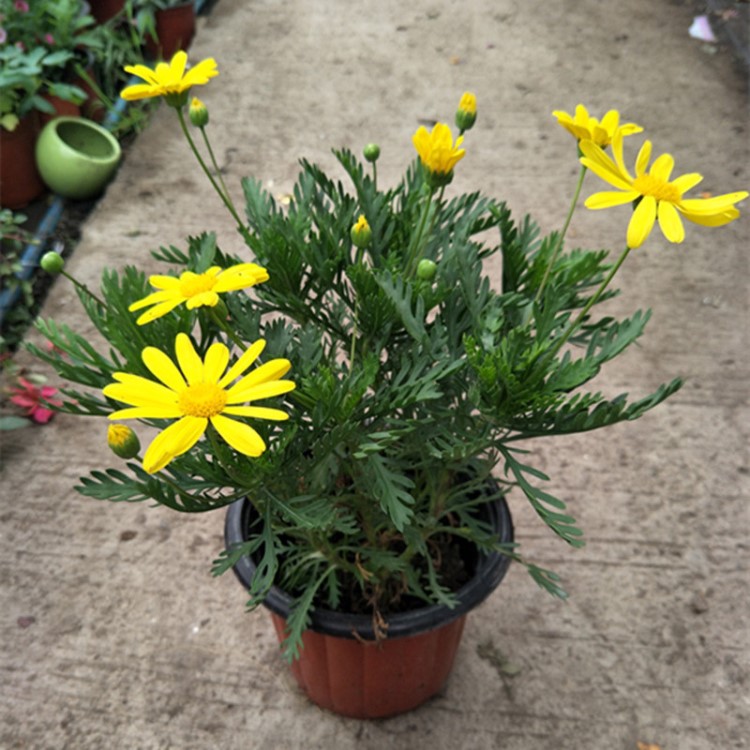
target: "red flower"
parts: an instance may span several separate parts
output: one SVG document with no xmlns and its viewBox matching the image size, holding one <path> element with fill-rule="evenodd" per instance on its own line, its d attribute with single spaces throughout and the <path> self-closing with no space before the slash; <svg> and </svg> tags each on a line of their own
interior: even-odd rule
<svg viewBox="0 0 750 750">
<path fill-rule="evenodd" d="M 54 415 L 54 411 L 46 407 L 44 403 L 59 407 L 63 402 L 51 398 L 58 390 L 51 386 L 39 387 L 19 376 L 18 383 L 22 386 L 10 389 L 15 394 L 9 398 L 11 402 L 25 410 L 23 415 L 31 418 L 35 422 L 39 424 L 47 424 Z"/>
</svg>

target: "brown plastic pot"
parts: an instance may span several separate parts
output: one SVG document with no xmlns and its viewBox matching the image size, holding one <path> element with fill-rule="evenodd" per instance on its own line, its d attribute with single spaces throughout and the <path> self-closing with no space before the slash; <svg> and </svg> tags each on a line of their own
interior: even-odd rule
<svg viewBox="0 0 750 750">
<path fill-rule="evenodd" d="M 76 117 L 81 116 L 81 107 L 75 103 L 50 94 L 46 94 L 42 96 L 54 107 L 55 112 L 51 114 L 44 112 L 40 113 L 40 118 L 42 126 L 54 119 L 61 116 Z"/>
<path fill-rule="evenodd" d="M 150 36 L 146 38 L 145 43 L 146 52 L 151 58 L 169 60 L 177 51 L 188 49 L 195 33 L 196 19 L 194 3 L 190 1 L 176 6 L 155 11 L 155 19 L 156 39 Z"/>
<path fill-rule="evenodd" d="M 416 708 L 442 689 L 451 671 L 463 631 L 467 613 L 476 607 L 499 585 L 509 566 L 510 558 L 499 553 L 478 556 L 474 552 L 474 576 L 456 594 L 459 604 L 452 609 L 442 605 L 434 605 L 386 617 L 387 639 L 377 641 L 370 616 L 314 609 L 310 627 L 304 633 L 300 658 L 291 664 L 292 673 L 305 694 L 319 706 L 345 716 L 363 719 L 384 718 Z M 250 502 L 244 499 L 229 507 L 225 527 L 225 539 L 228 547 L 246 541 L 251 524 L 257 516 Z M 284 641 L 286 622 L 293 600 L 289 594 L 274 585 L 264 600 L 264 606 L 271 610 L 273 623 L 280 643 Z M 482 506 L 482 512 L 497 532 L 500 542 L 513 542 L 513 527 L 507 504 L 503 499 Z M 234 570 L 241 583 L 248 588 L 255 573 L 255 562 L 248 555 L 237 562 Z"/>
<path fill-rule="evenodd" d="M 22 208 L 45 192 L 45 186 L 37 169 L 35 158 L 35 146 L 40 128 L 38 112 L 34 110 L 22 118 L 14 130 L 10 131 L 0 126 L 0 204 L 1 208 L 16 209 Z"/>
<path fill-rule="evenodd" d="M 125 5 L 125 0 L 88 0 L 90 7 L 91 14 L 99 24 L 104 23 L 112 18 L 122 11 Z"/>
</svg>

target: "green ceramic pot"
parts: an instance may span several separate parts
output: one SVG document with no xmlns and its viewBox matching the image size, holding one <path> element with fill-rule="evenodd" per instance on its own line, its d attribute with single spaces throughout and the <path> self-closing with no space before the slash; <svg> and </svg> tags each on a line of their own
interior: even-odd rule
<svg viewBox="0 0 750 750">
<path fill-rule="evenodd" d="M 44 126 L 36 145 L 36 162 L 40 175 L 49 188 L 62 197 L 80 200 L 92 198 L 100 193 L 115 173 L 121 157 L 121 151 L 118 141 L 106 129 L 95 123 L 81 117 L 58 117 Z"/>
</svg>

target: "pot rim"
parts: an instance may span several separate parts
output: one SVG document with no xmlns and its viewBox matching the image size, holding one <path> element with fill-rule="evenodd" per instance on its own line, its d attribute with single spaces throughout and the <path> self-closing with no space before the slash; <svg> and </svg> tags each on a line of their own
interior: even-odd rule
<svg viewBox="0 0 750 750">
<path fill-rule="evenodd" d="M 58 116 L 48 122 L 41 131 L 48 129 L 53 132 L 55 137 L 70 154 L 76 156 L 83 156 L 87 160 L 97 164 L 106 165 L 119 162 L 121 155 L 121 148 L 119 142 L 110 132 L 100 125 L 84 117 L 76 116 Z M 93 131 L 106 140 L 112 149 L 111 154 L 107 156 L 98 156 L 86 154 L 70 146 L 58 132 L 60 125 L 70 124 Z"/>
<path fill-rule="evenodd" d="M 499 552 L 481 553 L 474 576 L 455 593 L 459 604 L 452 608 L 441 604 L 434 604 L 410 611 L 384 615 L 388 639 L 412 636 L 441 627 L 463 616 L 483 602 L 502 581 L 510 565 L 511 558 Z M 335 637 L 370 641 L 377 640 L 371 615 L 343 613 L 316 607 L 311 613 L 310 630 Z M 255 510 L 249 500 L 245 498 L 237 501 L 228 507 L 225 525 L 225 542 L 228 547 L 245 541 L 249 514 Z M 493 527 L 498 533 L 501 543 L 512 543 L 515 537 L 510 512 L 505 498 L 501 497 L 483 506 Z M 287 619 L 294 600 L 290 595 L 274 584 L 261 604 L 283 618 Z M 235 575 L 247 590 L 257 568 L 250 556 L 245 555 L 234 566 Z"/>
</svg>

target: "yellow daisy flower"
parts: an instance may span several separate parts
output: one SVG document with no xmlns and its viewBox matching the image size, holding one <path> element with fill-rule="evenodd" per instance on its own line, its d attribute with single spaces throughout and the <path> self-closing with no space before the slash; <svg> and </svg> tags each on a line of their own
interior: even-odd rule
<svg viewBox="0 0 750 750">
<path fill-rule="evenodd" d="M 161 470 L 173 459 L 191 449 L 207 429 L 209 422 L 229 445 L 242 454 L 254 457 L 260 456 L 266 449 L 264 441 L 250 425 L 230 418 L 234 416 L 280 421 L 288 419 L 287 413 L 277 409 L 247 405 L 246 403 L 287 393 L 296 387 L 292 381 L 279 379 L 291 368 L 287 359 L 270 360 L 230 385 L 249 368 L 265 348 L 266 341 L 259 339 L 227 370 L 230 354 L 226 345 L 218 342 L 210 346 L 202 362 L 188 336 L 181 332 L 175 339 L 176 365 L 165 353 L 154 347 L 146 347 L 142 353 L 143 362 L 159 382 L 124 372 L 113 373 L 114 382 L 102 389 L 105 396 L 130 405 L 109 415 L 109 419 L 175 419 L 179 420 L 157 435 L 146 450 L 143 461 L 143 469 L 151 474 Z"/>
<path fill-rule="evenodd" d="M 457 162 L 465 156 L 465 151 L 460 148 L 464 138 L 459 135 L 454 145 L 450 127 L 442 123 L 437 123 L 430 134 L 423 125 L 416 131 L 413 137 L 413 142 L 422 163 L 428 173 L 428 179 L 434 187 L 448 184 L 452 178 L 452 172 Z"/>
<path fill-rule="evenodd" d="M 624 136 L 642 132 L 643 128 L 633 123 L 619 124 L 620 113 L 615 110 L 609 110 L 600 121 L 589 115 L 587 108 L 580 103 L 576 108 L 574 117 L 563 111 L 557 110 L 552 113 L 557 119 L 559 124 L 578 140 L 589 140 L 604 148 L 612 142 L 615 134 L 619 132 Z"/>
<path fill-rule="evenodd" d="M 652 144 L 647 140 L 641 148 L 635 163 L 635 178 L 631 175 L 624 163 L 622 149 L 623 133 L 615 133 L 612 145 L 614 161 L 598 146 L 590 141 L 581 141 L 582 164 L 618 190 L 594 193 L 584 202 L 588 209 L 601 209 L 638 201 L 630 221 L 627 233 L 627 245 L 632 249 L 639 247 L 649 235 L 657 218 L 660 227 L 667 240 L 673 243 L 681 243 L 685 237 L 681 216 L 694 223 L 706 226 L 721 226 L 739 217 L 740 213 L 733 205 L 748 197 L 748 192 L 741 191 L 705 199 L 684 199 L 683 194 L 701 182 L 703 178 L 698 172 L 685 174 L 670 180 L 674 164 L 674 158 L 668 153 L 660 155 L 648 169 Z"/>
<path fill-rule="evenodd" d="M 223 270 L 217 265 L 200 274 L 189 271 L 183 272 L 179 278 L 165 275 L 151 275 L 148 282 L 155 288 L 159 290 L 131 304 L 128 309 L 133 312 L 149 306 L 154 306 L 135 321 L 140 325 L 148 323 L 166 314 L 184 302 L 189 309 L 205 306 L 216 306 L 219 301 L 219 294 L 251 287 L 268 280 L 269 276 L 265 269 L 253 263 L 244 263 Z"/>
<path fill-rule="evenodd" d="M 187 53 L 181 50 L 174 55 L 169 63 L 159 62 L 154 70 L 144 65 L 125 66 L 125 71 L 142 79 L 145 83 L 128 86 L 121 91 L 121 98 L 130 101 L 164 96 L 171 105 L 183 103 L 189 89 L 193 86 L 206 84 L 212 78 L 218 75 L 217 63 L 213 58 L 206 58 L 185 72 L 187 61 Z"/>
</svg>

